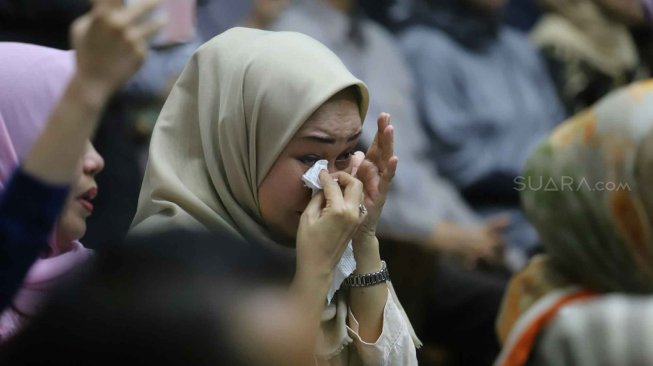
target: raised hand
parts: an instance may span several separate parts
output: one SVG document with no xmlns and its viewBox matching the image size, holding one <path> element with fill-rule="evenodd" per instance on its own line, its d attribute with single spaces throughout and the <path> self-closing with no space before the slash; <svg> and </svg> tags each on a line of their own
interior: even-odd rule
<svg viewBox="0 0 653 366">
<path fill-rule="evenodd" d="M 95 87 L 95 91 L 109 94 L 113 93 L 129 79 L 139 68 L 145 59 L 148 48 L 147 39 L 161 28 L 164 23 L 163 19 L 152 19 L 147 16 L 161 0 L 142 0 L 125 7 L 122 0 L 95 0 L 91 11 L 76 20 L 71 27 L 71 42 L 76 51 L 77 63 L 77 74 Z"/>
<path fill-rule="evenodd" d="M 394 132 L 393 126 L 390 123 L 390 115 L 386 113 L 382 113 L 379 117 L 377 123 L 377 133 L 373 142 L 366 153 L 365 158 L 358 168 L 356 175 L 363 182 L 365 196 L 363 204 L 367 210 L 367 215 L 366 219 L 359 228 L 355 237 L 361 239 L 366 236 L 376 236 L 376 228 L 379 218 L 397 168 L 398 159 L 394 154 L 393 144 Z"/>
</svg>

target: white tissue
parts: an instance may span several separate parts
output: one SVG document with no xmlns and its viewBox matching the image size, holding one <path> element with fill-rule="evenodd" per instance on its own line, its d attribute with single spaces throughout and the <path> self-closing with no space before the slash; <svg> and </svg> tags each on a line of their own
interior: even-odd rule
<svg viewBox="0 0 653 366">
<path fill-rule="evenodd" d="M 356 267 L 356 263 L 353 252 L 352 242 L 350 240 L 341 258 L 334 271 L 331 286 L 327 294 L 327 302 L 330 304 L 335 293 L 340 287 L 342 283 L 348 276 L 352 274 Z M 306 186 L 312 189 L 314 195 L 323 188 L 319 180 L 319 174 L 321 170 L 327 170 L 328 164 L 327 160 L 319 160 L 301 177 Z"/>
</svg>

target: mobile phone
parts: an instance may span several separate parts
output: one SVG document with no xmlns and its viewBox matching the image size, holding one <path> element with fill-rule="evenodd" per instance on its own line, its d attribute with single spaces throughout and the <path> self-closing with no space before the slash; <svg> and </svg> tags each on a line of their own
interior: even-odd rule
<svg viewBox="0 0 653 366">
<path fill-rule="evenodd" d="M 150 45 L 153 47 L 165 47 L 190 41 L 196 36 L 196 0 L 161 0 L 158 6 L 152 12 L 150 17 L 157 18 L 164 18 L 167 22 L 159 32 L 150 39 Z M 125 5 L 129 5 L 141 0 L 124 0 Z"/>
</svg>

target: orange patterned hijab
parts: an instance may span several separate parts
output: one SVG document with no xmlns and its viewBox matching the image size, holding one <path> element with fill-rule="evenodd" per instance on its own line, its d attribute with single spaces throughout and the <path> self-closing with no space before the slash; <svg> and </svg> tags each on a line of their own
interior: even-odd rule
<svg viewBox="0 0 653 366">
<path fill-rule="evenodd" d="M 653 293 L 653 239 L 651 231 L 653 227 L 653 138 L 653 79 L 611 93 L 591 108 L 579 114 L 557 128 L 530 157 L 519 183 L 523 204 L 530 219 L 537 229 L 551 261 L 552 269 L 571 282 L 597 292 Z"/>
</svg>

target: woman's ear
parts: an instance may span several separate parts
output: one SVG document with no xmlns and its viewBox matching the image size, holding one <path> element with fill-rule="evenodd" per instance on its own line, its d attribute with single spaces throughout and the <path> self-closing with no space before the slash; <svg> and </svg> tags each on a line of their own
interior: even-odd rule
<svg viewBox="0 0 653 366">
<path fill-rule="evenodd" d="M 618 233 L 625 243 L 636 263 L 640 269 L 652 275 L 651 263 L 653 263 L 653 257 L 648 243 L 651 239 L 650 234 L 649 219 L 641 201 L 634 199 L 630 192 L 626 191 L 614 191 L 610 198 L 610 211 Z"/>
</svg>

